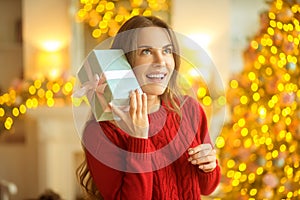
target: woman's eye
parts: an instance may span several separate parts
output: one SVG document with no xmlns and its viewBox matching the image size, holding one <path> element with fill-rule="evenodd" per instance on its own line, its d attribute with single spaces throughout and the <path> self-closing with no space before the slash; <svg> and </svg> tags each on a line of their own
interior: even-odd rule
<svg viewBox="0 0 300 200">
<path fill-rule="evenodd" d="M 144 49 L 140 52 L 142 53 L 140 54 L 147 55 L 151 54 L 151 51 L 148 49 Z"/>
<path fill-rule="evenodd" d="M 162 51 L 166 54 L 172 54 L 172 48 L 167 48 Z"/>
</svg>

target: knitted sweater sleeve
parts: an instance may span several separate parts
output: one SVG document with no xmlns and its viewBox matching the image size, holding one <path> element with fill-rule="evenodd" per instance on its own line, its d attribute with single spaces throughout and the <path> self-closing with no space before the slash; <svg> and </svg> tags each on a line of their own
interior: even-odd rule
<svg viewBox="0 0 300 200">
<path fill-rule="evenodd" d="M 194 118 L 195 114 L 199 115 L 199 120 L 193 120 L 191 121 L 196 121 L 200 124 L 195 124 L 194 126 L 196 134 L 196 137 L 194 143 L 193 141 L 193 146 L 195 146 L 201 144 L 209 143 L 210 144 L 214 147 L 214 145 L 212 144 L 208 129 L 206 115 L 203 109 L 199 103 L 192 99 L 193 100 L 190 99 L 189 108 L 191 113 Z M 220 182 L 221 177 L 220 168 L 220 167 L 217 160 L 217 167 L 211 172 L 206 173 L 197 167 L 199 166 L 192 166 L 196 172 L 197 176 L 198 174 L 198 179 L 202 195 L 208 195 L 212 193 L 216 188 Z"/>
<path fill-rule="evenodd" d="M 112 128 L 106 124 L 100 127 L 98 123 L 88 124 L 85 130 L 85 134 L 84 141 L 87 163 L 93 179 L 100 193 L 105 200 L 116 200 L 120 199 L 124 200 L 131 199 L 129 200 L 152 199 L 153 175 L 151 169 L 146 169 L 151 167 L 151 162 L 146 153 L 149 151 L 149 143 L 147 139 L 141 139 L 130 137 Z"/>
</svg>

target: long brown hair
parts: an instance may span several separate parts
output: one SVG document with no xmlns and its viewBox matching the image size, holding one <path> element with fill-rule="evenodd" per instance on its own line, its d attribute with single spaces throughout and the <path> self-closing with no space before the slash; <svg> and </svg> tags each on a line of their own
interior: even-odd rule
<svg viewBox="0 0 300 200">
<path fill-rule="evenodd" d="M 173 55 L 175 63 L 175 69 L 170 80 L 167 88 L 163 94 L 159 97 L 164 101 L 167 108 L 174 111 L 180 115 L 180 104 L 182 99 L 179 90 L 177 86 L 177 75 L 179 70 L 180 62 L 179 53 L 179 49 L 175 34 L 169 26 L 169 25 L 162 20 L 156 17 L 152 16 L 148 17 L 140 16 L 134 16 L 127 21 L 122 25 L 113 41 L 111 48 L 114 49 L 122 49 L 125 53 L 127 59 L 130 64 L 132 64 L 135 57 L 134 51 L 137 47 L 136 46 L 137 42 L 136 41 L 138 33 L 137 32 L 139 28 L 152 27 L 157 27 L 164 28 L 168 32 L 171 42 L 173 46 Z M 97 189 L 95 185 L 87 165 L 87 163 L 85 159 L 82 164 L 78 168 L 76 172 L 78 177 L 79 182 L 85 193 L 85 199 L 103 199 L 100 193 Z"/>
</svg>

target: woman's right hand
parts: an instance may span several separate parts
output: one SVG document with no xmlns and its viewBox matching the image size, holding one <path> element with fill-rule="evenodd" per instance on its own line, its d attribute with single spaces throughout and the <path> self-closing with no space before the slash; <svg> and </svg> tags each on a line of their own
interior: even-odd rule
<svg viewBox="0 0 300 200">
<path fill-rule="evenodd" d="M 114 114 L 115 114 L 121 118 L 121 121 L 117 121 L 116 123 L 120 126 L 120 128 L 127 132 L 127 133 L 133 137 L 139 138 L 143 138 L 148 139 L 149 124 L 147 112 L 147 95 L 144 93 L 141 94 L 138 90 L 134 90 L 136 91 L 131 91 L 130 96 L 130 105 L 129 112 L 125 112 L 120 109 L 117 107 L 111 104 L 111 108 Z"/>
</svg>

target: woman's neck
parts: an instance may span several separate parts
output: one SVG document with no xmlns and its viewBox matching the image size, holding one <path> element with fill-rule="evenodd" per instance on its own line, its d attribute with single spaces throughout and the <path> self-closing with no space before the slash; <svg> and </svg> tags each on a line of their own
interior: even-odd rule
<svg viewBox="0 0 300 200">
<path fill-rule="evenodd" d="M 148 110 L 148 114 L 158 111 L 160 107 L 161 101 L 159 96 L 153 95 L 147 95 L 147 102 Z"/>
</svg>

